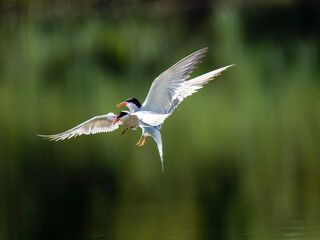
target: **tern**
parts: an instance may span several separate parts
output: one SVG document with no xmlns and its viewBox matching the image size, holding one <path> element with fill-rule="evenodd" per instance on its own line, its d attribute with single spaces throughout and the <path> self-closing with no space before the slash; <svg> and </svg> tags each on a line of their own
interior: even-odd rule
<svg viewBox="0 0 320 240">
<path fill-rule="evenodd" d="M 110 132 L 116 130 L 121 125 L 125 127 L 122 136 L 129 128 L 135 131 L 139 126 L 142 130 L 142 135 L 137 145 L 144 146 L 147 136 L 151 136 L 156 142 L 161 160 L 162 172 L 163 170 L 163 149 L 160 130 L 164 122 L 173 112 L 178 105 L 187 97 L 196 92 L 215 77 L 219 75 L 224 71 L 233 66 L 234 64 L 223 67 L 209 72 L 190 80 L 186 81 L 197 65 L 207 52 L 208 48 L 204 48 L 195 52 L 184 58 L 162 73 L 153 81 L 146 98 L 142 105 L 136 98 L 130 98 L 123 102 L 118 104 L 117 107 L 121 107 L 125 106 L 129 108 L 129 111 L 122 111 L 116 114 L 112 113 L 94 117 L 63 133 L 52 135 L 38 135 L 38 136 L 57 141 L 77 136 L 84 134 L 88 135 L 103 132 Z"/>
<path fill-rule="evenodd" d="M 140 111 L 136 113 L 130 113 L 127 111 L 121 111 L 116 114 L 111 112 L 105 115 L 96 116 L 80 124 L 73 128 L 62 133 L 51 135 L 42 135 L 38 134 L 38 136 L 48 139 L 51 141 L 56 141 L 68 139 L 84 134 L 86 135 L 99 133 L 104 132 L 110 132 L 118 129 L 119 125 L 123 125 L 124 127 L 133 129 L 134 130 L 140 127 L 150 127 L 157 126 L 163 122 L 169 115 L 167 114 L 158 114 L 147 111 Z M 125 131 L 121 134 L 123 135 Z"/>
</svg>

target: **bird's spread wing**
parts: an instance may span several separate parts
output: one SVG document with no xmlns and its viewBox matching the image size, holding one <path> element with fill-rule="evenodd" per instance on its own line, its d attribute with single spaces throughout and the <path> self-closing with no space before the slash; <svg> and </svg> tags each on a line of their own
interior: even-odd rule
<svg viewBox="0 0 320 240">
<path fill-rule="evenodd" d="M 63 133 L 52 135 L 38 135 L 38 136 L 49 139 L 49 140 L 54 141 L 64 140 L 65 139 L 82 135 L 82 134 L 86 134 L 86 135 L 99 133 L 104 132 L 109 132 L 113 131 L 119 127 L 118 123 L 114 124 L 116 117 L 114 113 L 108 113 L 108 114 L 100 116 L 96 116 Z"/>
<path fill-rule="evenodd" d="M 149 126 L 157 126 L 163 123 L 165 119 L 170 115 L 168 114 L 159 114 L 149 111 L 140 111 L 130 114 L 133 116 L 137 116 L 142 123 L 142 125 Z"/>
<path fill-rule="evenodd" d="M 197 51 L 186 57 L 177 63 L 157 77 L 153 82 L 150 89 L 145 101 L 142 106 L 143 110 L 155 112 L 162 114 L 167 114 L 171 108 L 176 92 L 179 88 L 189 76 L 196 67 L 196 66 L 207 51 L 207 47 Z"/>
<path fill-rule="evenodd" d="M 234 64 L 232 65 L 226 66 L 207 73 L 190 80 L 183 83 L 181 87 L 179 87 L 177 91 L 176 91 L 170 106 L 168 110 L 168 114 L 172 114 L 172 113 L 177 106 L 183 101 L 183 99 L 191 95 L 196 92 L 199 88 L 200 89 L 211 80 L 215 79 L 213 78 L 219 75 L 224 71 L 233 66 L 234 66 Z"/>
</svg>

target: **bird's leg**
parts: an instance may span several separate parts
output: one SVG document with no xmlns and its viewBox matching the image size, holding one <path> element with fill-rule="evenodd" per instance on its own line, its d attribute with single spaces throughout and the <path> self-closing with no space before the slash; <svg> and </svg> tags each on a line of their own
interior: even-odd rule
<svg viewBox="0 0 320 240">
<path fill-rule="evenodd" d="M 144 140 L 143 141 L 139 146 L 144 146 L 146 139 L 147 136 L 144 136 Z"/>
<path fill-rule="evenodd" d="M 121 135 L 124 135 L 125 133 L 128 129 L 127 127 L 122 133 Z"/>
<path fill-rule="evenodd" d="M 141 143 L 144 136 L 142 135 L 139 141 L 136 145 L 139 145 Z"/>
</svg>

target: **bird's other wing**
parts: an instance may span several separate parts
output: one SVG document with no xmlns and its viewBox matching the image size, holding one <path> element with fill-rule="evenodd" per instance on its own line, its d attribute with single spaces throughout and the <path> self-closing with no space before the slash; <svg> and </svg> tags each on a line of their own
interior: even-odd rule
<svg viewBox="0 0 320 240">
<path fill-rule="evenodd" d="M 196 67 L 197 64 L 200 63 L 200 59 L 204 56 L 208 48 L 203 48 L 193 53 L 181 60 L 177 63 L 161 74 L 154 80 L 152 84 L 148 94 L 142 106 L 143 110 L 166 114 L 170 108 L 174 99 L 176 92 L 179 88 L 185 81 Z"/>
<path fill-rule="evenodd" d="M 140 111 L 130 114 L 133 116 L 137 116 L 142 124 L 142 125 L 147 126 L 157 126 L 163 123 L 165 120 L 169 115 L 170 114 L 160 114 L 149 111 Z"/>
<path fill-rule="evenodd" d="M 211 80 L 215 79 L 213 78 L 219 75 L 224 71 L 234 66 L 234 63 L 233 65 L 229 65 L 212 71 L 197 77 L 188 81 L 185 81 L 179 89 L 177 90 L 168 112 L 168 114 L 172 114 L 172 113 L 177 106 L 187 97 L 191 95 L 196 92 L 199 88 L 200 89 Z"/>
<path fill-rule="evenodd" d="M 116 115 L 113 113 L 108 113 L 108 114 L 100 116 L 96 116 L 63 133 L 52 135 L 37 135 L 39 136 L 50 140 L 51 141 L 57 141 L 62 140 L 73 137 L 79 136 L 83 134 L 89 135 L 90 134 L 94 134 L 104 132 L 109 132 L 113 131 L 119 127 L 118 123 L 114 124 L 114 123 L 116 119 Z"/>
</svg>

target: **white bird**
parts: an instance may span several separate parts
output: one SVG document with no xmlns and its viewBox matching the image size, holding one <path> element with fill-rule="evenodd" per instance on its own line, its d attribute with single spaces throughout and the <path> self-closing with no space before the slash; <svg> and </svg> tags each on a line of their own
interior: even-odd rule
<svg viewBox="0 0 320 240">
<path fill-rule="evenodd" d="M 123 125 L 126 129 L 122 132 L 122 136 L 129 127 L 134 130 L 139 127 L 142 129 L 142 135 L 137 145 L 143 146 L 147 136 L 151 136 L 155 141 L 157 145 L 161 160 L 162 170 L 163 172 L 163 157 L 162 142 L 160 130 L 162 125 L 166 118 L 170 116 L 176 107 L 187 97 L 194 93 L 215 77 L 234 65 L 229 65 L 207 73 L 193 79 L 186 81 L 201 59 L 207 51 L 208 48 L 203 48 L 191 54 L 180 61 L 158 76 L 153 82 L 146 98 L 142 106 L 136 98 L 130 98 L 123 102 L 117 105 L 118 107 L 127 106 L 131 112 L 123 111 L 116 114 L 112 113 L 94 117 L 63 133 L 52 135 L 38 135 L 38 136 L 57 141 L 77 136 L 84 134 L 88 135 L 103 132 L 109 132 L 113 131 L 119 127 L 119 125 Z"/>
<path fill-rule="evenodd" d="M 86 135 L 99 133 L 104 132 L 110 132 L 118 129 L 119 125 L 123 125 L 124 127 L 133 129 L 134 130 L 139 127 L 148 127 L 157 126 L 163 122 L 165 118 L 169 116 L 168 114 L 156 114 L 146 111 L 140 111 L 136 113 L 130 113 L 126 111 L 121 111 L 116 114 L 112 113 L 107 113 L 109 114 L 94 117 L 80 124 L 73 128 L 62 133 L 57 134 L 53 135 L 37 135 L 50 140 L 51 141 L 56 141 L 68 139 L 84 134 Z"/>
<path fill-rule="evenodd" d="M 186 57 L 171 67 L 156 78 L 152 84 L 144 103 L 141 105 L 139 101 L 135 98 L 130 98 L 123 102 L 117 105 L 117 107 L 127 106 L 129 109 L 131 114 L 143 111 L 147 111 L 156 114 L 162 114 L 169 115 L 164 120 L 173 113 L 174 109 L 187 97 L 194 93 L 215 77 L 221 74 L 220 73 L 235 65 L 229 65 L 207 73 L 193 79 L 186 81 L 201 59 L 207 51 L 208 48 L 203 48 Z M 142 130 L 142 135 L 137 145 L 143 146 L 147 136 L 152 136 L 157 145 L 161 160 L 162 170 L 163 172 L 163 157 L 162 142 L 160 130 L 163 122 L 157 126 L 139 126 Z"/>
</svg>

